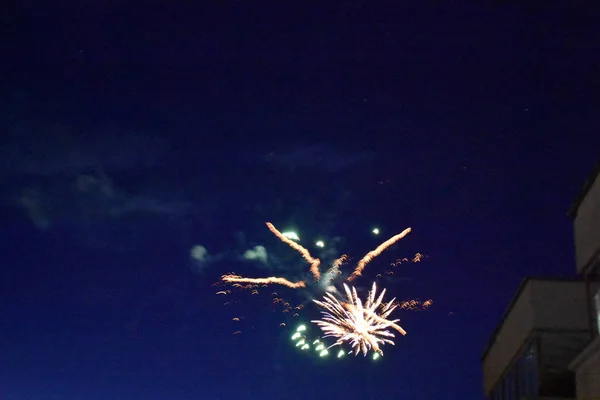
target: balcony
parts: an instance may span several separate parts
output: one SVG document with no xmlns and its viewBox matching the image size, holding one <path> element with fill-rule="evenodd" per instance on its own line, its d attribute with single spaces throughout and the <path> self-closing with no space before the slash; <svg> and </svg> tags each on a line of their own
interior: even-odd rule
<svg viewBox="0 0 600 400">
<path fill-rule="evenodd" d="M 484 387 L 486 395 L 495 400 L 505 400 L 520 399 L 524 397 L 540 397 L 573 398 L 575 394 L 575 375 L 569 368 L 569 364 L 586 346 L 590 339 L 590 331 L 589 316 L 586 305 L 585 283 L 581 281 L 541 279 L 528 278 L 522 283 L 486 349 L 482 358 L 484 374 Z"/>
</svg>

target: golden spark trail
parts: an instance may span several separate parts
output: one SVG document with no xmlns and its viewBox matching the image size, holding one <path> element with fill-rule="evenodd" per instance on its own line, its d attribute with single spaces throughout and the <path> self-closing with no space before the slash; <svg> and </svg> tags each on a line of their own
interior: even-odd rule
<svg viewBox="0 0 600 400">
<path fill-rule="evenodd" d="M 414 299 L 412 300 L 403 301 L 399 302 L 395 302 L 394 305 L 400 309 L 416 311 L 423 311 L 428 309 L 433 303 L 432 299 L 427 300 L 423 302 Z"/>
<path fill-rule="evenodd" d="M 305 281 L 292 282 L 284 278 L 278 277 L 256 278 L 245 278 L 240 276 L 234 275 L 224 275 L 220 278 L 226 282 L 248 283 L 257 284 L 278 284 L 283 285 L 289 287 L 293 289 L 306 287 Z"/>
<path fill-rule="evenodd" d="M 326 279 L 328 280 L 327 284 L 328 284 L 332 281 L 331 280 L 335 279 L 335 276 L 341 274 L 340 267 L 342 265 L 348 260 L 348 256 L 344 254 L 333 262 L 331 267 L 327 270 L 326 274 Z"/>
<path fill-rule="evenodd" d="M 363 271 L 367 264 L 389 247 L 406 236 L 407 234 L 411 232 L 411 228 L 409 227 L 399 234 L 396 235 L 379 245 L 376 249 L 371 251 L 364 256 L 357 264 L 355 269 L 351 275 L 347 279 L 348 281 L 352 281 L 358 277 L 361 276 Z"/>
<path fill-rule="evenodd" d="M 282 241 L 301 254 L 304 259 L 310 264 L 310 271 L 313 275 L 316 281 L 320 280 L 320 272 L 319 270 L 320 260 L 316 258 L 313 258 L 307 249 L 290 239 L 286 237 L 277 230 L 272 223 L 268 222 L 266 224 L 269 230 L 277 237 Z"/>
<path fill-rule="evenodd" d="M 348 261 L 348 256 L 345 254 L 342 255 L 342 256 L 335 260 L 334 261 L 332 265 L 332 268 L 338 268 L 343 264 Z"/>
</svg>

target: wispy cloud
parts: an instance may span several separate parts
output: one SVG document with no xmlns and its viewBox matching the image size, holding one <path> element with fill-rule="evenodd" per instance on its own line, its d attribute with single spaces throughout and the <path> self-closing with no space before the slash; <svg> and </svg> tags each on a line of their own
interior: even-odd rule
<svg viewBox="0 0 600 400">
<path fill-rule="evenodd" d="M 322 144 L 316 144 L 305 146 L 298 146 L 271 152 L 263 157 L 263 160 L 269 163 L 293 168 L 304 169 L 312 169 L 330 173 L 339 172 L 354 166 L 366 163 L 374 159 L 374 154 L 366 151 L 354 152 L 344 150 L 330 145 Z"/>
</svg>

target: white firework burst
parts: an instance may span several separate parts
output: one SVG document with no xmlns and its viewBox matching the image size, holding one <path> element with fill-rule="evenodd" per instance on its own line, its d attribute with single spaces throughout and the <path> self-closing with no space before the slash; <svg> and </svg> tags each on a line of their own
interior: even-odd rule
<svg viewBox="0 0 600 400">
<path fill-rule="evenodd" d="M 323 301 L 313 300 L 316 304 L 325 309 L 322 319 L 311 321 L 319 326 L 321 330 L 325 333 L 324 337 L 334 337 L 338 340 L 329 348 L 349 342 L 356 356 L 361 350 L 366 357 L 369 350 L 384 355 L 379 345 L 388 344 L 394 345 L 392 338 L 396 337 L 388 328 L 394 329 L 403 335 L 407 332 L 398 325 L 399 319 L 393 320 L 387 319 L 397 306 L 394 302 L 395 298 L 388 302 L 382 304 L 386 289 L 376 298 L 376 285 L 374 282 L 364 305 L 358 296 L 354 287 L 350 288 L 345 284 L 343 285 L 347 296 L 347 302 L 338 300 L 332 293 L 326 293 Z"/>
</svg>

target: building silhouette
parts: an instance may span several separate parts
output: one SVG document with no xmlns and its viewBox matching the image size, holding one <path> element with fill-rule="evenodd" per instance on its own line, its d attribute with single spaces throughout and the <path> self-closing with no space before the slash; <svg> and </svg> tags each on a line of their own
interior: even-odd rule
<svg viewBox="0 0 600 400">
<path fill-rule="evenodd" d="M 492 400 L 559 399 L 600 400 L 600 174 L 599 162 L 570 211 L 569 216 L 573 219 L 574 227 L 577 279 L 527 278 L 521 284 L 489 342 L 482 356 L 485 395 Z"/>
</svg>

